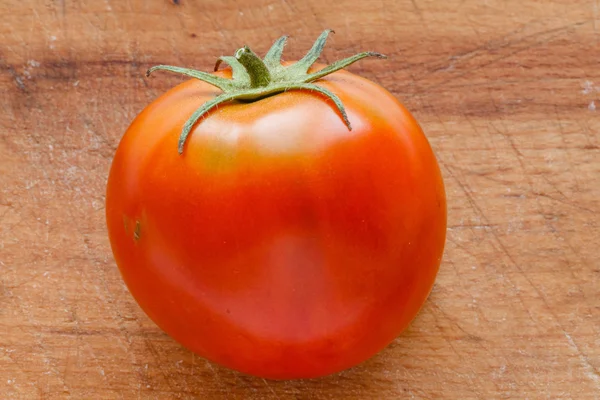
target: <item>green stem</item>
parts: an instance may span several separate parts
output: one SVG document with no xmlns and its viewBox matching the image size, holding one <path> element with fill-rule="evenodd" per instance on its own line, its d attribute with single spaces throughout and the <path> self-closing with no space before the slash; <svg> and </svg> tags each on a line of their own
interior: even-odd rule
<svg viewBox="0 0 600 400">
<path fill-rule="evenodd" d="M 236 51 L 235 57 L 246 69 L 250 78 L 250 84 L 252 88 L 265 87 L 269 85 L 271 81 L 271 75 L 268 69 L 264 63 L 251 49 L 245 46 Z"/>
</svg>

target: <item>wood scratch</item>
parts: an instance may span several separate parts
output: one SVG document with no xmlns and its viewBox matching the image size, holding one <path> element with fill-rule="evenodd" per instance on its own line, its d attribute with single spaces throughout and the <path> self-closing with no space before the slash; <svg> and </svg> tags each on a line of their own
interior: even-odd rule
<svg viewBox="0 0 600 400">
<path fill-rule="evenodd" d="M 61 16 L 63 20 L 66 16 L 66 0 L 59 0 L 60 8 L 61 12 Z"/>
<path fill-rule="evenodd" d="M 467 60 L 467 61 L 480 55 L 491 54 L 496 51 L 508 49 L 512 46 L 527 43 L 509 52 L 475 66 L 468 70 L 458 74 L 454 74 L 449 78 L 426 87 L 415 94 L 422 94 L 440 88 L 458 79 L 472 74 L 472 68 L 480 70 L 498 62 L 532 48 L 548 42 L 553 39 L 561 36 L 564 32 L 581 27 L 593 21 L 585 20 L 559 27 L 545 30 L 516 38 L 512 40 L 506 40 L 512 35 L 509 35 L 499 40 L 497 39 L 491 40 L 471 50 L 453 56 L 453 62 Z M 441 70 L 446 69 L 438 65 L 416 77 L 416 82 L 420 81 Z M 526 42 L 533 38 L 533 42 Z"/>
<path fill-rule="evenodd" d="M 442 326 L 436 313 L 432 313 L 437 328 L 440 333 L 440 335 L 448 345 L 452 351 L 458 358 L 461 362 L 463 360 L 463 356 L 456 348 L 452 342 L 451 338 L 446 335 Z M 479 398 L 482 398 L 482 394 L 477 391 L 477 386 L 473 380 L 473 376 L 477 376 L 476 372 L 469 363 L 468 367 L 471 373 L 466 375 L 466 378 L 469 382 L 468 389 L 473 393 Z M 447 320 L 452 321 L 446 314 L 442 312 L 441 315 L 445 316 Z M 432 304 L 438 311 L 442 311 L 436 304 Z"/>
<path fill-rule="evenodd" d="M 28 91 L 21 76 L 19 76 L 15 70 L 11 67 L 9 65 L 8 70 L 9 74 L 13 77 L 14 81 L 19 89 L 24 93 L 28 93 Z"/>
<path fill-rule="evenodd" d="M 169 377 L 168 372 L 164 369 L 157 351 L 150 339 L 144 337 L 144 341 L 149 352 L 151 354 L 154 361 L 154 365 L 160 372 L 165 382 L 171 391 L 176 391 L 172 384 L 171 380 Z"/>
<path fill-rule="evenodd" d="M 457 183 L 465 194 L 470 204 L 480 217 L 486 224 L 490 224 L 490 221 L 476 202 L 465 184 L 455 176 L 452 169 L 448 167 L 446 167 L 451 177 L 454 178 Z M 500 239 L 495 229 L 488 229 L 500 250 L 507 256 L 511 264 L 516 267 L 519 272 L 523 275 L 533 288 L 531 280 L 524 272 L 520 265 L 517 264 L 513 257 Z M 521 297 L 517 296 L 523 308 L 532 322 L 536 325 L 536 322 L 528 308 L 524 303 Z M 504 274 L 499 271 L 497 272 L 511 284 L 515 290 L 516 286 L 512 280 Z M 538 295 L 541 295 L 538 290 Z"/>
<path fill-rule="evenodd" d="M 464 292 L 468 294 L 471 299 L 473 303 L 477 303 L 475 298 L 469 289 L 465 286 L 463 274 L 459 270 L 456 264 L 451 260 L 446 261 L 451 265 L 457 277 L 457 281 L 458 281 L 460 286 Z M 485 318 L 479 307 L 475 307 L 475 311 L 478 319 L 480 318 L 485 320 Z M 456 321 L 452 320 L 459 329 L 465 333 L 467 333 Z M 477 257 L 473 257 L 477 260 L 478 262 Z M 457 243 L 453 241 L 454 245 Z"/>
<path fill-rule="evenodd" d="M 267 388 L 268 388 L 273 395 L 274 395 L 275 399 L 279 400 L 280 399 L 279 397 L 273 389 L 268 383 L 266 380 L 267 379 L 262 378 L 262 380 Z"/>
<path fill-rule="evenodd" d="M 596 384 L 598 389 L 600 390 L 600 374 L 598 370 L 591 364 L 587 355 L 583 353 L 579 347 L 570 335 L 561 327 L 561 329 L 571 348 L 576 352 L 579 359 L 586 373 L 586 375 L 590 380 Z"/>
<path fill-rule="evenodd" d="M 554 104 L 554 110 L 556 118 L 558 128 L 560 133 L 560 137 L 564 147 L 563 149 L 569 160 L 570 166 L 574 167 L 579 164 L 574 163 L 569 150 L 565 139 L 566 133 L 564 130 L 560 115 L 558 110 L 558 106 Z M 581 186 L 579 176 L 572 170 L 575 168 L 571 168 L 570 170 L 573 181 L 575 185 L 577 192 L 581 192 Z"/>
<path fill-rule="evenodd" d="M 425 25 L 426 25 L 425 19 L 424 18 L 423 13 L 417 3 L 416 0 L 411 0 L 411 1 L 414 11 L 417 15 L 421 22 Z"/>
<path fill-rule="evenodd" d="M 593 26 L 594 32 L 596 39 L 597 42 L 598 40 L 598 28 L 599 0 L 593 0 Z"/>
<path fill-rule="evenodd" d="M 531 193 L 536 196 L 544 197 L 549 199 L 571 207 L 573 207 L 579 210 L 595 215 L 599 212 L 597 211 L 589 208 L 576 203 L 575 203 L 555 197 L 542 192 L 535 192 L 535 191 Z"/>
<path fill-rule="evenodd" d="M 216 379 L 220 381 L 220 379 L 219 375 L 215 369 L 214 368 L 211 362 L 207 360 L 205 360 L 205 364 L 215 377 Z"/>
<path fill-rule="evenodd" d="M 467 331 L 453 318 L 446 313 L 443 309 L 433 302 L 432 303 L 432 307 L 454 325 L 457 329 L 463 333 L 465 338 L 467 338 L 472 342 L 476 343 L 476 345 L 486 352 L 491 356 L 493 356 L 493 354 L 489 347 L 485 344 L 485 340 L 481 337 L 475 334 L 471 333 Z M 477 306 L 476 311 L 480 316 L 482 320 L 489 324 L 481 310 Z M 502 357 L 505 364 L 509 364 L 509 360 L 503 354 Z M 449 344 L 452 345 L 448 337 L 444 335 Z M 515 373 L 511 369 L 511 375 L 515 378 Z M 434 317 L 437 320 L 438 319 Z"/>
<path fill-rule="evenodd" d="M 589 361 L 585 354 L 583 354 L 575 342 L 563 328 L 560 321 L 548 303 L 543 292 L 538 288 L 525 272 L 521 268 L 506 247 L 493 228 L 491 232 L 496 242 L 502 251 L 508 258 L 530 285 L 538 295 L 545 307 L 553 318 L 569 342 L 571 346 L 577 353 L 585 370 L 588 377 L 597 384 L 600 382 L 600 376 L 597 371 Z M 533 183 L 527 171 L 524 161 L 524 156 L 513 141 L 512 137 L 504 132 L 498 131 L 493 124 L 490 125 L 506 139 L 513 150 L 523 173 L 527 176 L 531 192 L 536 196 L 544 193 L 534 192 Z M 481 211 L 475 203 L 471 201 L 474 207 L 478 210 L 480 215 L 485 218 Z M 542 215 L 544 212 L 538 200 L 538 206 Z M 493 97 L 490 95 L 494 107 L 498 108 L 494 101 Z M 531 320 L 535 323 L 531 314 L 530 315 Z M 463 183 L 458 182 L 460 186 Z M 469 193 L 465 193 L 470 197 Z"/>
<path fill-rule="evenodd" d="M 12 362 L 23 375 L 27 375 L 27 369 L 18 362 L 16 358 L 12 355 L 11 356 L 12 351 L 10 352 L 6 352 L 6 353 L 5 357 Z M 45 394 L 39 383 L 34 386 L 39 393 L 40 397 L 43 397 Z M 7 366 L 3 362 L 3 366 Z"/>
</svg>

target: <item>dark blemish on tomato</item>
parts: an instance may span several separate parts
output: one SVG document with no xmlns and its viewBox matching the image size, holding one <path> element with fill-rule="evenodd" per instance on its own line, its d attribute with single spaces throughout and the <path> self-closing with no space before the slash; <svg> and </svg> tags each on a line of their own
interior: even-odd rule
<svg viewBox="0 0 600 400">
<path fill-rule="evenodd" d="M 137 241 L 140 239 L 140 233 L 141 225 L 139 220 L 136 220 L 135 228 L 133 236 L 134 240 Z"/>
<path fill-rule="evenodd" d="M 180 5 L 180 0 L 171 0 L 171 3 L 174 5 Z"/>
<path fill-rule="evenodd" d="M 193 33 L 192 34 L 191 32 L 190 37 L 195 38 L 197 37 L 197 34 Z"/>
<path fill-rule="evenodd" d="M 229 314 L 231 313 L 230 309 L 226 309 L 226 313 Z"/>
</svg>

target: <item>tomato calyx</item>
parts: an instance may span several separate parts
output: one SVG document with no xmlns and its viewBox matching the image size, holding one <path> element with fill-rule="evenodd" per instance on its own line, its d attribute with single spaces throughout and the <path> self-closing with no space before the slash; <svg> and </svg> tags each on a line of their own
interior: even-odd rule
<svg viewBox="0 0 600 400">
<path fill-rule="evenodd" d="M 221 89 L 224 93 L 205 103 L 193 113 L 183 126 L 178 143 L 178 153 L 182 154 L 188 137 L 192 129 L 201 117 L 220 104 L 235 100 L 250 101 L 256 101 L 271 95 L 291 90 L 305 90 L 317 92 L 329 99 L 334 103 L 348 129 L 352 130 L 344 106 L 338 96 L 327 89 L 312 83 L 321 78 L 346 67 L 366 57 L 386 58 L 385 55 L 375 52 L 363 52 L 335 62 L 315 72 L 309 73 L 310 67 L 315 63 L 322 52 L 328 36 L 335 31 L 328 29 L 319 36 L 312 47 L 302 59 L 288 66 L 281 65 L 281 56 L 288 37 L 283 36 L 274 43 L 262 60 L 247 46 L 238 49 L 233 56 L 221 56 L 217 61 L 213 71 L 217 71 L 221 63 L 227 63 L 232 68 L 232 79 L 223 78 L 212 74 L 196 70 L 166 65 L 154 66 L 147 71 L 146 76 L 150 76 L 155 70 L 162 70 L 185 75 L 202 81 Z"/>
</svg>

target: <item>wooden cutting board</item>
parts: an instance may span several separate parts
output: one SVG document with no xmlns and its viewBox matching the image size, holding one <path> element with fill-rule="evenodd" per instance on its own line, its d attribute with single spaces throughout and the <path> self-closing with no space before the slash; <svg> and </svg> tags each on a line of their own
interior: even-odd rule
<svg viewBox="0 0 600 400">
<path fill-rule="evenodd" d="M 0 397 L 4 399 L 256 399 L 551 398 L 600 399 L 600 191 L 600 3 L 596 0 L 374 0 L 370 1 L 274 0 L 269 1 L 139 0 L 2 0 L 0 7 Z M 188 352 L 159 330 L 137 306 L 123 284 L 110 252 L 104 220 L 104 193 L 109 164 L 119 140 L 131 120 L 150 101 L 182 79 L 170 75 L 148 80 L 143 75 L 147 67 L 161 62 L 210 70 L 216 58 L 248 43 L 261 55 L 280 34 L 293 36 L 285 55 L 290 59 L 301 57 L 324 27 L 337 29 L 322 58 L 328 62 L 368 48 L 391 56 L 388 61 L 365 61 L 348 69 L 390 89 L 418 117 L 439 158 L 447 186 L 449 221 L 447 249 L 434 291 L 413 325 L 383 352 L 361 366 L 321 380 L 276 382 L 248 377 L 214 365 Z"/>
</svg>

